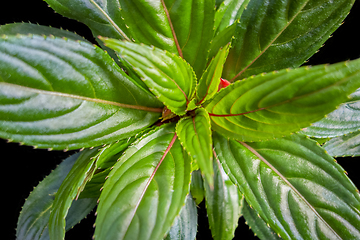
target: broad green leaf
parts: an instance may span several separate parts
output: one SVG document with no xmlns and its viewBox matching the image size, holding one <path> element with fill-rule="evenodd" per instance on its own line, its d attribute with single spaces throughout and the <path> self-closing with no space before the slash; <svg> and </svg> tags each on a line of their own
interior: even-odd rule
<svg viewBox="0 0 360 240">
<path fill-rule="evenodd" d="M 72 149 L 95 146 L 129 137 L 156 122 L 160 116 L 162 105 L 153 95 L 133 82 L 116 64 L 106 53 L 97 47 L 85 42 L 34 35 L 25 35 L 11 36 L 3 35 L 0 42 L 0 137 L 42 148 L 65 149 Z"/>
<path fill-rule="evenodd" d="M 222 49 L 220 50 L 214 59 L 212 59 L 212 60 L 200 79 L 196 89 L 196 96 L 198 104 L 199 105 L 207 100 L 212 98 L 217 92 L 220 81 L 221 75 L 222 75 L 223 65 L 226 59 L 226 57 L 228 53 L 229 45 L 227 45 Z"/>
<path fill-rule="evenodd" d="M 19 217 L 17 225 L 16 234 L 17 239 L 28 240 L 49 240 L 49 235 L 48 224 L 51 210 L 55 196 L 61 184 L 79 156 L 79 154 L 75 154 L 65 160 L 51 173 L 42 181 L 38 185 L 26 200 Z M 69 210 L 66 220 L 66 230 L 70 229 L 88 214 L 96 205 L 96 199 L 81 199 L 73 202 L 72 206 Z"/>
<path fill-rule="evenodd" d="M 214 186 L 212 187 L 209 186 L 206 181 L 204 182 L 206 206 L 207 214 L 212 235 L 214 240 L 230 240 L 234 238 L 235 229 L 236 229 L 238 225 L 238 221 L 241 215 L 241 211 L 240 196 L 238 188 L 232 182 L 226 174 L 221 166 L 217 158 L 214 162 Z"/>
<path fill-rule="evenodd" d="M 125 42 L 114 39 L 101 38 L 106 46 L 116 51 L 119 56 L 129 62 L 145 83 L 149 88 L 157 97 L 161 101 L 173 112 L 179 115 L 185 114 L 186 106 L 193 97 L 195 90 L 196 78 L 190 65 L 182 59 L 175 55 L 157 48 L 137 44 L 129 42 Z"/>
<path fill-rule="evenodd" d="M 178 122 L 176 126 L 176 130 L 178 137 L 181 142 L 182 146 L 187 150 L 192 158 L 198 165 L 204 177 L 212 187 L 213 183 L 213 158 L 212 145 L 211 130 L 210 119 L 205 109 L 200 108 L 195 110 L 194 116 L 184 117 Z"/>
<path fill-rule="evenodd" d="M 207 58 L 211 40 L 213 39 L 214 30 L 215 0 L 160 0 L 164 3 L 169 14 L 169 21 L 173 27 L 173 35 L 176 36 L 176 41 L 179 54 L 182 57 L 192 66 L 198 78 L 200 77 L 207 63 Z"/>
<path fill-rule="evenodd" d="M 267 74 L 263 74 L 232 84 L 218 92 L 206 108 L 209 113 L 212 123 L 212 128 L 222 134 L 241 141 L 254 141 L 270 139 L 280 137 L 299 130 L 323 118 L 324 115 L 334 110 L 336 106 L 347 100 L 347 96 L 357 89 L 360 85 L 360 60 L 353 61 L 330 65 L 320 65 L 312 68 L 304 67 L 293 70 L 286 69 L 278 72 L 274 72 Z"/>
<path fill-rule="evenodd" d="M 328 154 L 335 157 L 352 156 L 360 156 L 360 131 L 355 131 L 357 132 L 350 133 L 346 135 L 334 138 L 324 144 L 323 147 L 326 150 Z"/>
<path fill-rule="evenodd" d="M 203 201 L 204 197 L 204 186 L 203 179 L 201 175 L 201 171 L 199 170 L 194 170 L 191 175 L 192 175 L 191 178 L 190 190 L 191 194 L 195 201 L 196 205 L 198 205 Z"/>
<path fill-rule="evenodd" d="M 125 39 L 130 40 L 132 37 L 129 31 L 126 26 L 124 18 L 122 14 L 122 9 L 120 8 L 119 1 L 91 0 L 45 0 L 49 5 L 52 8 L 57 12 L 66 17 L 75 19 L 86 24 L 92 31 L 92 32 L 95 37 L 99 35 L 121 39 Z"/>
<path fill-rule="evenodd" d="M 287 0 L 259 0 L 257 1 L 250 1 L 242 15 L 235 34 L 236 39 L 232 44 L 233 48 L 230 51 L 224 69 L 223 78 L 235 80 L 262 73 L 292 67 L 298 67 L 306 60 L 316 52 L 342 22 L 348 13 L 355 0 L 340 0 L 336 1 L 320 0 L 301 0 L 297 1 Z"/>
<path fill-rule="evenodd" d="M 255 210 L 248 205 L 244 198 L 242 200 L 242 210 L 241 210 L 246 222 L 245 222 L 258 238 L 262 240 L 279 240 L 281 239 L 270 227 L 265 221 L 261 219 L 261 217 L 257 214 Z"/>
<path fill-rule="evenodd" d="M 189 194 L 186 199 L 186 201 L 185 205 L 181 210 L 180 214 L 177 218 L 176 216 L 174 223 L 166 237 L 165 240 L 194 240 L 196 239 L 197 227 L 197 211 L 196 204 L 191 195 L 192 194 Z"/>
<path fill-rule="evenodd" d="M 60 37 L 68 39 L 76 40 L 81 41 L 87 41 L 87 40 L 80 36 L 72 32 L 65 30 L 54 28 L 51 27 L 28 23 L 13 23 L 11 24 L 1 25 L 0 28 L 0 36 L 7 35 L 19 35 L 17 34 L 26 35 L 40 35 Z"/>
<path fill-rule="evenodd" d="M 172 224 L 185 202 L 186 196 L 189 192 L 191 164 L 190 158 L 182 148 L 180 143 L 177 139 L 174 124 L 167 124 L 151 132 L 140 139 L 127 149 L 124 154 L 115 165 L 104 185 L 97 211 L 98 213 L 96 221 L 95 238 L 99 240 L 106 239 L 162 239 L 169 230 Z"/>
<path fill-rule="evenodd" d="M 60 240 L 64 239 L 65 235 L 65 219 L 72 202 L 80 193 L 84 187 L 84 184 L 89 181 L 92 177 L 96 169 L 96 162 L 97 158 L 96 156 L 101 149 L 96 148 L 92 149 L 86 149 L 79 157 L 69 172 L 56 193 L 54 201 L 51 207 L 51 212 L 49 220 L 49 232 L 51 240 Z"/>
<path fill-rule="evenodd" d="M 349 180 L 341 167 L 314 141 L 303 135 L 294 134 L 286 138 L 247 144 L 239 141 L 229 140 L 214 132 L 214 142 L 215 150 L 226 172 L 244 195 L 247 202 L 258 212 L 262 219 L 270 225 L 275 232 L 285 239 L 360 239 L 360 195 L 353 183 Z"/>
<path fill-rule="evenodd" d="M 311 137 L 322 138 L 329 138 L 341 136 L 349 133 L 354 132 L 360 129 L 360 90 L 358 90 L 350 96 L 350 100 L 343 104 L 337 109 L 329 114 L 324 118 L 308 127 L 301 132 L 301 133 Z"/>
</svg>

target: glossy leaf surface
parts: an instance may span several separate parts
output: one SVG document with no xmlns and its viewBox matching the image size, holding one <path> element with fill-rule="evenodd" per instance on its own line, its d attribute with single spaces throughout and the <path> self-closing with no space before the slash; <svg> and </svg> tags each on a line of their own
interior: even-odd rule
<svg viewBox="0 0 360 240">
<path fill-rule="evenodd" d="M 105 52 L 94 46 L 84 42 L 77 42 L 67 39 L 63 39 L 35 35 L 27 36 L 4 36 L 0 40 L 0 137 L 43 148 L 62 149 L 73 149 L 94 146 L 129 137 L 154 123 L 160 116 L 162 104 L 150 93 L 136 84 L 126 75 Z"/>
<path fill-rule="evenodd" d="M 56 11 L 64 16 L 75 19 L 86 24 L 92 31 L 95 37 L 99 35 L 121 39 L 130 39 L 131 37 L 130 33 L 126 27 L 126 25 L 122 15 L 121 9 L 118 1 L 90 0 L 46 0 L 50 7 Z"/>
<path fill-rule="evenodd" d="M 213 175 L 214 173 L 212 164 L 213 160 L 212 146 L 211 129 L 210 120 L 208 115 L 205 109 L 201 108 L 195 110 L 195 116 L 185 117 L 178 122 L 176 126 L 176 131 L 181 142 L 183 146 L 189 153 L 192 158 L 198 165 L 203 175 L 210 185 L 213 185 Z"/>
<path fill-rule="evenodd" d="M 96 170 L 93 176 L 90 181 L 86 183 L 85 187 L 77 197 L 80 199 L 83 198 L 90 198 L 88 197 L 99 199 L 101 190 L 112 168 L 130 144 L 134 142 L 136 138 L 140 137 L 144 134 L 140 133 L 139 136 L 135 136 L 128 139 L 123 140 L 112 143 L 102 147 L 96 156 Z"/>
<path fill-rule="evenodd" d="M 212 60 L 200 79 L 196 89 L 196 96 L 198 103 L 199 104 L 200 104 L 211 98 L 217 93 L 223 68 L 223 65 L 226 59 L 228 53 L 229 45 L 228 45 L 221 49 L 216 56 Z"/>
<path fill-rule="evenodd" d="M 330 113 L 324 118 L 308 127 L 301 132 L 302 133 L 309 136 L 319 138 L 330 138 L 344 135 L 349 133 L 354 132 L 360 129 L 360 90 L 358 90 L 354 93 L 350 95 L 351 99 L 349 100 L 334 111 Z"/>
<path fill-rule="evenodd" d="M 52 172 L 42 181 L 39 184 L 29 196 L 25 202 L 19 217 L 17 225 L 16 234 L 17 239 L 28 240 L 49 240 L 49 230 L 48 226 L 51 208 L 52 208 L 55 196 L 60 186 L 79 156 L 79 154 L 75 154 L 65 160 Z M 87 198 L 75 201 L 74 201 L 70 209 L 66 218 L 66 230 L 70 229 L 87 215 L 96 205 L 96 199 Z"/>
<path fill-rule="evenodd" d="M 323 145 L 324 149 L 328 152 L 328 154 L 335 157 L 350 156 L 359 156 L 360 154 L 360 131 L 355 131 L 357 132 L 350 133 L 346 135 L 334 138 L 327 142 Z"/>
<path fill-rule="evenodd" d="M 286 0 L 261 0 L 257 1 L 250 1 L 243 13 L 235 34 L 236 39 L 233 43 L 233 48 L 230 52 L 224 68 L 224 78 L 233 80 L 240 79 L 253 75 L 291 67 L 298 67 L 306 60 L 316 52 L 342 22 L 353 4 L 355 0 L 339 0 L 335 2 L 324 0 L 302 0 L 298 1 Z"/>
<path fill-rule="evenodd" d="M 233 183 L 226 174 L 222 168 L 219 161 L 216 159 L 214 162 L 214 186 L 210 187 L 205 180 L 204 186 L 205 190 L 206 209 L 209 221 L 209 224 L 213 238 L 215 240 L 229 240 L 234 238 L 234 234 L 238 224 L 238 221 L 241 215 L 241 210 L 240 199 L 241 199 L 238 188 Z"/>
<path fill-rule="evenodd" d="M 175 218 L 179 213 L 184 203 L 189 190 L 191 165 L 190 158 L 182 148 L 176 137 L 174 124 L 168 124 L 157 129 L 142 138 L 129 147 L 115 165 L 108 178 L 101 193 L 96 222 L 95 239 L 160 239 L 164 237 L 169 230 Z"/>
<path fill-rule="evenodd" d="M 261 217 L 257 214 L 255 210 L 248 205 L 244 198 L 243 197 L 242 204 L 242 211 L 243 217 L 244 217 L 246 222 L 245 222 L 258 238 L 262 240 L 279 240 L 281 239 L 270 227 L 265 221 L 261 219 Z"/>
<path fill-rule="evenodd" d="M 353 61 L 326 66 L 320 65 L 312 68 L 304 67 L 292 70 L 284 70 L 263 75 L 256 76 L 231 85 L 218 92 L 206 108 L 209 113 L 212 123 L 212 128 L 222 134 L 241 141 L 255 141 L 275 138 L 280 137 L 299 130 L 324 117 L 324 115 L 334 110 L 336 106 L 346 100 L 348 95 L 357 89 L 360 84 L 360 60 Z"/>
<path fill-rule="evenodd" d="M 181 210 L 180 215 L 175 219 L 174 223 L 166 237 L 165 240 L 194 240 L 196 239 L 198 219 L 197 214 L 197 209 L 195 201 L 193 199 L 191 194 L 189 194 L 186 199 L 186 203 L 185 204 Z"/>
<path fill-rule="evenodd" d="M 173 34 L 177 39 L 179 55 L 183 57 L 193 68 L 198 78 L 201 76 L 207 62 L 208 51 L 214 32 L 214 17 L 215 13 L 214 6 L 215 4 L 214 0 L 161 0 L 165 5 L 169 15 L 169 19 L 173 28 Z"/>
<path fill-rule="evenodd" d="M 95 157 L 99 149 L 95 148 L 91 150 L 86 149 L 78 158 L 62 183 L 57 192 L 52 206 L 49 221 L 49 232 L 51 240 L 60 240 L 64 239 L 65 235 L 65 218 L 67 214 L 72 202 L 76 197 L 82 189 L 86 182 L 90 180 L 96 169 L 96 162 L 97 158 Z"/>
<path fill-rule="evenodd" d="M 161 101 L 173 112 L 179 115 L 184 115 L 187 105 L 194 95 L 195 90 L 196 78 L 190 65 L 178 56 L 159 49 L 133 43 L 120 41 L 113 39 L 108 39 L 104 38 L 103 40 L 106 46 L 116 51 L 117 54 L 131 64 L 134 69 L 149 88 L 157 97 Z"/>
<path fill-rule="evenodd" d="M 284 239 L 358 239 L 360 235 L 360 196 L 358 191 L 351 181 L 346 176 L 343 169 L 314 141 L 310 140 L 304 136 L 295 134 L 289 137 L 275 140 L 249 144 L 227 139 L 214 132 L 214 143 L 216 152 L 225 170 L 229 176 L 237 185 L 247 201 L 273 229 L 277 233 Z"/>
<path fill-rule="evenodd" d="M 222 2 L 216 12 L 215 17 L 215 35 L 219 34 L 220 33 L 230 26 L 235 25 L 239 22 L 241 16 L 249 1 L 250 0 L 224 0 L 226 1 Z"/>
</svg>

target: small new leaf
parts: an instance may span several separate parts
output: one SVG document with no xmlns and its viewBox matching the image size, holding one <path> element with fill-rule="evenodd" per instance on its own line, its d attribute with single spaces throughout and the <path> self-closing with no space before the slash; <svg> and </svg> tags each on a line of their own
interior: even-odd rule
<svg viewBox="0 0 360 240">
<path fill-rule="evenodd" d="M 163 50 L 141 44 L 141 45 L 129 42 L 120 41 L 115 39 L 101 38 L 106 46 L 116 51 L 120 58 L 125 59 L 134 69 L 149 88 L 155 95 L 161 101 L 174 113 L 178 115 L 185 115 L 187 106 L 195 93 L 196 77 L 190 65 L 184 60 L 178 56 Z"/>
<path fill-rule="evenodd" d="M 176 127 L 176 131 L 181 142 L 184 147 L 189 153 L 193 159 L 198 165 L 201 171 L 205 178 L 212 187 L 213 185 L 213 163 L 212 143 L 211 132 L 210 119 L 208 114 L 204 108 L 195 109 L 194 116 L 184 117 L 177 123 Z"/>
<path fill-rule="evenodd" d="M 220 81 L 221 75 L 222 75 L 223 65 L 226 59 L 230 45 L 231 44 L 228 44 L 218 52 L 218 53 L 213 60 L 212 58 L 212 60 L 200 79 L 196 89 L 196 97 L 198 102 L 197 104 L 199 105 L 207 100 L 212 98 L 217 92 Z"/>
</svg>

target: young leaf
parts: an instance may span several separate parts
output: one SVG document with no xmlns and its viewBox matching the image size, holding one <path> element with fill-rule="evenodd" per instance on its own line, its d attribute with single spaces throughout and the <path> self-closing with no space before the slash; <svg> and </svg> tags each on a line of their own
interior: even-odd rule
<svg viewBox="0 0 360 240">
<path fill-rule="evenodd" d="M 354 93 L 350 95 L 350 100 L 343 104 L 337 109 L 329 114 L 324 118 L 308 127 L 301 132 L 301 133 L 311 137 L 322 138 L 329 138 L 336 137 L 353 132 L 357 131 L 360 127 L 360 91 L 359 89 Z"/>
<path fill-rule="evenodd" d="M 175 218 L 179 213 L 184 203 L 189 190 L 191 165 L 190 159 L 186 152 L 182 149 L 181 145 L 176 136 L 174 124 L 167 124 L 146 135 L 127 149 L 124 154 L 115 165 L 104 185 L 97 211 L 98 213 L 96 221 L 95 238 L 99 240 L 106 239 L 159 239 L 163 238 L 170 228 Z"/>
<path fill-rule="evenodd" d="M 113 39 L 101 38 L 105 45 L 113 50 L 132 65 L 134 69 L 153 93 L 173 112 L 179 115 L 185 114 L 186 106 L 193 97 L 195 90 L 196 78 L 190 65 L 179 57 L 163 50 L 143 45 L 127 42 L 120 41 Z"/>
<path fill-rule="evenodd" d="M 196 97 L 199 105 L 209 99 L 210 99 L 217 93 L 220 80 L 222 74 L 223 66 L 227 56 L 229 47 L 229 44 L 222 49 L 220 49 L 220 50 L 216 56 L 210 63 L 206 70 L 203 74 L 199 81 L 199 83 L 197 86 Z"/>
<path fill-rule="evenodd" d="M 224 67 L 224 78 L 235 80 L 262 73 L 292 67 L 298 67 L 306 60 L 316 52 L 342 22 L 348 13 L 355 0 L 340 0 L 333 2 L 326 0 L 302 0 L 298 1 L 286 0 L 260 0 L 258 1 L 250 1 L 242 15 L 235 34 L 236 39 L 232 44 L 233 47 L 230 52 Z"/>
<path fill-rule="evenodd" d="M 214 29 L 214 17 L 215 13 L 214 6 L 215 5 L 214 0 L 161 0 L 164 6 L 164 10 L 168 12 L 168 19 L 172 27 L 173 35 L 178 49 L 179 55 L 183 57 L 193 68 L 197 77 L 201 76 L 207 62 L 207 57 L 210 44 L 213 37 Z"/>
<path fill-rule="evenodd" d="M 244 219 L 245 217 L 246 222 L 245 222 L 258 238 L 262 240 L 279 240 L 281 239 L 270 227 L 265 221 L 261 219 L 261 217 L 257 214 L 255 210 L 248 205 L 244 198 L 242 200 L 242 211 L 241 209 Z"/>
<path fill-rule="evenodd" d="M 211 131 L 210 120 L 208 114 L 204 108 L 200 108 L 195 110 L 195 116 L 185 117 L 178 122 L 176 126 L 176 130 L 178 137 L 182 144 L 184 148 L 188 151 L 190 155 L 193 159 L 198 165 L 201 171 L 205 178 L 212 187 L 213 185 L 213 161 L 212 144 Z"/>
<path fill-rule="evenodd" d="M 302 135 L 294 134 L 290 137 L 255 143 L 248 144 L 239 141 L 229 140 L 214 132 L 214 142 L 215 150 L 226 172 L 244 195 L 246 200 L 272 228 L 276 232 L 284 239 L 316 239 L 320 238 L 335 239 L 358 239 L 360 235 L 360 195 L 353 183 L 349 180 L 341 167 L 315 142 Z"/>
<path fill-rule="evenodd" d="M 165 239 L 166 240 L 194 240 L 196 239 L 197 227 L 197 210 L 195 202 L 193 199 L 191 194 L 189 194 L 186 199 L 186 201 L 185 205 L 181 210 L 180 215 L 175 218 L 174 224 L 171 228 Z"/>
<path fill-rule="evenodd" d="M 80 193 L 84 186 L 92 177 L 96 169 L 96 162 L 97 158 L 95 157 L 99 149 L 95 148 L 91 150 L 87 149 L 81 154 L 62 183 L 57 192 L 52 206 L 49 221 L 49 232 L 51 240 L 60 240 L 64 239 L 65 235 L 65 218 L 67 214 L 72 202 Z"/>
<path fill-rule="evenodd" d="M 344 156 L 359 156 L 360 154 L 360 131 L 357 131 L 346 135 L 334 138 L 324 144 L 323 148 L 327 151 L 328 154 L 335 157 L 339 156 L 343 157 Z"/>
<path fill-rule="evenodd" d="M 157 121 L 162 110 L 162 104 L 151 94 L 132 81 L 103 50 L 87 43 L 64 39 L 34 35 L 5 36 L 0 39 L 0 137 L 43 148 L 64 149 L 72 149 L 95 146 L 129 137 L 133 135 Z"/>
<path fill-rule="evenodd" d="M 234 238 L 235 230 L 238 224 L 238 221 L 241 215 L 241 209 L 239 191 L 237 187 L 233 184 L 220 165 L 220 163 L 217 159 L 214 162 L 214 186 L 212 187 L 209 186 L 206 181 L 204 182 L 206 204 L 206 208 L 209 221 L 209 224 L 211 231 L 214 240 L 230 240 Z"/>
<path fill-rule="evenodd" d="M 51 173 L 42 181 L 38 185 L 26 200 L 19 217 L 17 225 L 16 234 L 17 239 L 28 240 L 45 240 L 49 239 L 49 235 L 48 224 L 51 210 L 55 196 L 61 184 L 79 156 L 79 154 L 75 154 L 65 160 Z M 69 210 L 66 220 L 66 230 L 70 229 L 88 214 L 96 205 L 96 199 L 82 199 L 73 202 L 72 206 Z"/>
<path fill-rule="evenodd" d="M 346 100 L 348 95 L 357 89 L 360 85 L 360 59 L 353 61 L 326 66 L 320 65 L 312 68 L 304 67 L 293 70 L 284 70 L 263 75 L 256 76 L 231 85 L 218 92 L 212 100 L 206 107 L 212 121 L 212 128 L 220 133 L 232 138 L 242 141 L 254 141 L 270 139 L 283 136 L 301 129 L 308 126 L 313 122 L 320 120 L 326 114 L 334 110 L 336 106 Z"/>
</svg>

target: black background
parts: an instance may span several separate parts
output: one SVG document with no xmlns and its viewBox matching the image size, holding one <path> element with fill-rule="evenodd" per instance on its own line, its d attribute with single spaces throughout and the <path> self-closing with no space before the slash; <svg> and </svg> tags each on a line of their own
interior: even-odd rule
<svg viewBox="0 0 360 240">
<path fill-rule="evenodd" d="M 1 239 L 15 239 L 16 224 L 18 215 L 25 200 L 36 185 L 47 175 L 65 158 L 74 152 L 51 151 L 34 149 L 27 146 L 20 146 L 16 143 L 8 143 L 4 140 L 0 139 L 1 167 L 1 202 L 3 211 L 1 216 L 3 216 Z M 39 0 L 20 0 L 16 1 L 9 1 L 0 7 L 0 24 L 19 22 L 28 22 L 65 29 L 75 32 L 89 40 L 94 41 L 90 31 L 86 26 L 76 21 L 65 18 L 58 14 L 48 7 L 46 2 Z M 318 53 L 313 56 L 307 64 L 312 65 L 327 63 L 333 63 L 346 60 L 360 58 L 360 36 L 359 32 L 360 16 L 360 4 L 358 0 L 349 15 L 345 20 L 344 24 L 339 28 L 320 50 Z M 93 224 L 95 220 L 93 211 L 87 218 L 66 234 L 66 240 L 77 239 L 91 239 L 93 232 Z M 338 162 L 348 172 L 349 176 L 357 186 L 360 186 L 360 178 L 358 172 L 359 168 L 357 162 L 360 159 L 352 158 L 337 158 Z M 209 231 L 204 204 L 202 203 L 199 209 L 199 230 L 201 234 L 198 234 L 197 239 L 212 239 Z M 252 232 L 244 223 L 243 217 L 239 221 L 239 226 L 236 232 L 235 239 L 255 239 Z"/>
</svg>

